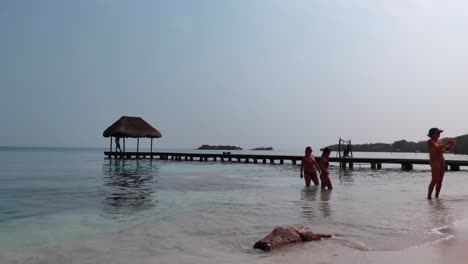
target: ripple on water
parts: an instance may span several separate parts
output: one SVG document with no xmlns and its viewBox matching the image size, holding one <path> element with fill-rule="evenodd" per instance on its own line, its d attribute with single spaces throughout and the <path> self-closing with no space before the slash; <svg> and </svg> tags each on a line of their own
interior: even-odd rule
<svg viewBox="0 0 468 264">
<path fill-rule="evenodd" d="M 310 226 L 314 231 L 334 234 L 335 238 L 324 243 L 314 243 L 290 249 L 299 256 L 316 249 L 329 250 L 340 248 L 367 250 L 396 250 L 424 244 L 451 236 L 453 224 L 465 218 L 464 209 L 468 204 L 468 195 L 464 194 L 468 178 L 463 172 L 448 172 L 440 199 L 429 201 L 424 198 L 430 176 L 427 170 L 404 172 L 397 168 L 386 168 L 378 171 L 356 166 L 354 170 L 342 171 L 331 165 L 331 177 L 334 187 L 332 191 L 303 187 L 304 181 L 299 178 L 298 166 L 287 165 L 239 164 L 208 162 L 128 161 L 103 161 L 100 152 L 98 158 L 86 157 L 87 162 L 77 162 L 68 157 L 61 160 L 59 155 L 53 155 L 54 161 L 33 161 L 23 166 L 3 164 L 9 175 L 0 187 L 0 227 L 2 246 L 12 245 L 27 252 L 30 245 L 38 246 L 37 251 L 25 253 L 25 258 L 35 256 L 40 261 L 56 263 L 61 256 L 67 256 L 69 262 L 90 259 L 105 262 L 125 263 L 128 258 L 151 261 L 151 255 L 174 263 L 182 258 L 188 261 L 212 259 L 218 261 L 225 259 L 251 260 L 262 254 L 251 248 L 254 242 L 269 233 L 275 226 L 299 224 Z M 289 251 L 281 251 L 264 258 L 278 260 Z M 52 238 L 58 243 L 46 245 L 45 241 Z"/>
</svg>

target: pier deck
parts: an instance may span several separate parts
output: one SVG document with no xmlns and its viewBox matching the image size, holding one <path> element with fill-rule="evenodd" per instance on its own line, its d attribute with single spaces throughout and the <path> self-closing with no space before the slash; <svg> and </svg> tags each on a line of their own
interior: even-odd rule
<svg viewBox="0 0 468 264">
<path fill-rule="evenodd" d="M 267 155 L 245 154 L 232 154 L 229 152 L 217 153 L 189 153 L 167 152 L 109 152 L 107 151 L 103 153 L 109 158 L 132 159 L 158 159 L 162 160 L 189 161 L 211 161 L 232 162 L 274 164 L 284 164 L 285 161 L 290 161 L 293 165 L 300 164 L 303 156 L 285 155 Z M 370 164 L 372 169 L 381 169 L 383 164 L 401 164 L 401 168 L 404 170 L 412 170 L 414 165 L 429 165 L 429 159 L 412 159 L 390 158 L 334 158 L 330 157 L 328 160 L 332 163 L 338 163 L 341 168 L 348 168 L 353 169 L 354 164 Z M 446 160 L 446 170 L 450 169 L 452 171 L 459 171 L 461 166 L 465 166 L 468 167 L 468 160 Z"/>
</svg>

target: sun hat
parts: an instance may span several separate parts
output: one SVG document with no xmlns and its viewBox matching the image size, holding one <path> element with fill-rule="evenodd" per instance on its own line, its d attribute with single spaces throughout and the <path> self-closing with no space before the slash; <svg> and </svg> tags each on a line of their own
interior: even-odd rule
<svg viewBox="0 0 468 264">
<path fill-rule="evenodd" d="M 440 128 L 433 127 L 435 128 L 430 128 L 427 136 L 429 136 L 429 137 L 433 135 L 431 134 L 437 133 L 441 133 L 444 131 L 439 129 Z"/>
</svg>

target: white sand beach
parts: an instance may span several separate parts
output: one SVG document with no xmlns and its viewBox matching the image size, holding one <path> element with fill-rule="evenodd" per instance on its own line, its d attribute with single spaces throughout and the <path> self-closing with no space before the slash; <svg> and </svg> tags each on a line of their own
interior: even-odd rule
<svg viewBox="0 0 468 264">
<path fill-rule="evenodd" d="M 395 252 L 369 252 L 365 257 L 363 262 L 355 262 L 358 263 L 401 263 L 452 264 L 464 264 L 468 262 L 468 221 L 457 222 L 454 228 L 450 228 L 450 232 L 454 235 L 452 237 L 435 242 L 427 244 L 423 246 Z"/>
</svg>

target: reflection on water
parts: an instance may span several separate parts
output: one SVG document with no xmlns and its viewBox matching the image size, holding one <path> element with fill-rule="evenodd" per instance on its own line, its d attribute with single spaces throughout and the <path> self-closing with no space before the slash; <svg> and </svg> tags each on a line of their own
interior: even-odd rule
<svg viewBox="0 0 468 264">
<path fill-rule="evenodd" d="M 301 205 L 303 217 L 307 220 L 310 221 L 322 219 L 322 217 L 326 218 L 330 218 L 332 214 L 332 210 L 330 204 L 332 190 L 326 190 L 328 189 L 323 190 L 316 186 L 309 187 L 304 187 L 301 191 L 301 200 L 305 202 Z M 322 215 L 318 215 L 319 212 Z"/>
<path fill-rule="evenodd" d="M 445 204 L 443 200 L 438 199 L 434 199 L 432 200 L 428 200 L 429 211 L 429 215 L 433 224 L 433 226 L 440 228 L 448 226 L 452 222 L 450 210 Z"/>
<path fill-rule="evenodd" d="M 309 201 L 313 202 L 316 201 L 317 194 L 320 190 L 318 186 L 307 186 L 303 188 L 301 192 L 301 199 L 305 201 Z"/>
<path fill-rule="evenodd" d="M 340 183 L 346 186 L 349 186 L 353 184 L 352 171 L 353 170 L 348 170 L 344 169 L 346 170 L 338 170 L 339 176 L 338 178 Z"/>
<path fill-rule="evenodd" d="M 121 216 L 124 217 L 152 207 L 156 205 L 157 201 L 154 196 L 153 184 L 157 182 L 157 178 L 159 167 L 150 160 L 112 160 L 104 162 L 103 167 L 103 183 L 105 187 L 105 194 L 103 204 L 103 211 L 108 215 L 118 218 Z"/>
<path fill-rule="evenodd" d="M 302 214 L 305 219 L 310 222 L 311 221 L 318 218 L 316 214 L 317 212 L 316 208 L 317 194 L 320 190 L 317 186 L 305 186 L 301 191 L 301 200 L 305 202 L 301 206 L 302 210 Z"/>
<path fill-rule="evenodd" d="M 332 190 L 321 190 L 320 195 L 320 207 L 319 209 L 322 213 L 323 217 L 327 219 L 331 217 L 331 212 L 332 212 L 330 204 L 331 194 L 332 194 Z"/>
</svg>

